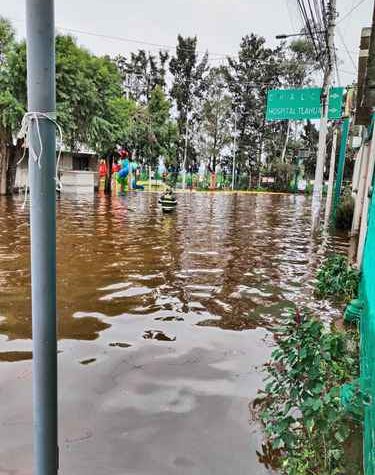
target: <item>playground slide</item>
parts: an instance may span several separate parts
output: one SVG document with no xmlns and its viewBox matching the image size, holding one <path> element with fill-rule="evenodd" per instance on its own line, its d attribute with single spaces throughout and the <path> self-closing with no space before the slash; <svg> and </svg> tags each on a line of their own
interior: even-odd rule
<svg viewBox="0 0 375 475">
<path fill-rule="evenodd" d="M 126 163 L 124 167 L 119 171 L 118 175 L 121 180 L 122 180 L 126 179 L 129 173 L 129 163 Z"/>
</svg>

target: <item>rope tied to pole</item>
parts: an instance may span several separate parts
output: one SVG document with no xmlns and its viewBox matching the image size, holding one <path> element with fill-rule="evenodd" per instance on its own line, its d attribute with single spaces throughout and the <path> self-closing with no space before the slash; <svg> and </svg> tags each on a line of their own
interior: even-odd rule
<svg viewBox="0 0 375 475">
<path fill-rule="evenodd" d="M 62 185 L 58 175 L 59 164 L 61 160 L 63 135 L 61 126 L 58 123 L 56 119 L 56 113 L 52 112 L 43 112 L 31 111 L 24 114 L 18 136 L 19 139 L 24 139 L 25 142 L 23 155 L 16 165 L 18 165 L 23 161 L 26 155 L 26 150 L 29 149 L 29 157 L 37 163 L 39 168 L 41 168 L 41 160 L 43 153 L 43 143 L 40 130 L 39 121 L 42 120 L 47 120 L 54 124 L 59 136 L 59 147 L 56 165 L 56 174 L 55 178 L 57 191 L 61 191 Z M 36 151 L 30 140 L 30 133 L 34 124 L 35 124 L 37 136 L 39 144 L 39 151 Z M 27 184 L 26 182 L 25 202 L 27 195 Z"/>
</svg>

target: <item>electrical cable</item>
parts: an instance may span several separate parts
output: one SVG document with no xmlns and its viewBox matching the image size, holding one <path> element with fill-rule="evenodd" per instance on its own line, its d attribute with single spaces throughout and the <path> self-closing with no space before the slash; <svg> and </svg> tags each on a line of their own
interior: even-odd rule
<svg viewBox="0 0 375 475">
<path fill-rule="evenodd" d="M 357 65 L 356 65 L 354 60 L 353 57 L 348 49 L 341 31 L 340 28 L 337 27 L 337 31 L 341 41 L 348 56 L 355 70 L 357 69 Z"/>
<path fill-rule="evenodd" d="M 363 4 L 366 0 L 360 0 L 357 4 L 352 7 L 337 23 L 337 25 L 340 24 L 354 12 L 359 6 Z"/>
<path fill-rule="evenodd" d="M 297 0 L 297 1 L 304 25 L 308 32 L 313 46 L 316 54 L 317 62 L 318 60 L 323 71 L 325 70 L 323 58 L 325 50 L 325 48 L 322 48 L 322 44 L 319 38 L 315 38 L 315 37 L 311 23 L 315 19 L 311 20 L 308 15 L 306 7 L 303 0 Z M 310 1 L 309 4 L 310 6 Z"/>
</svg>

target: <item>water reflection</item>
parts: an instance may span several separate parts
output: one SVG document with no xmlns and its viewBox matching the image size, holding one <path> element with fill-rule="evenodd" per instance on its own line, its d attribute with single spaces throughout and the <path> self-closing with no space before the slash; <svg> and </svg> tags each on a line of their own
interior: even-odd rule
<svg viewBox="0 0 375 475">
<path fill-rule="evenodd" d="M 0 352 L 0 362 L 14 362 L 18 361 L 31 360 L 32 358 L 32 352 L 30 351 L 10 351 L 8 352 Z"/>
<path fill-rule="evenodd" d="M 338 312 L 327 304 L 317 304 L 311 296 L 313 270 L 317 263 L 315 255 L 319 243 L 310 239 L 310 201 L 302 196 L 266 195 L 180 194 L 177 213 L 164 216 L 157 204 L 157 194 L 133 193 L 119 199 L 96 196 L 94 200 L 61 199 L 58 203 L 58 292 L 60 393 L 62 474 L 117 475 L 121 473 L 163 475 L 194 475 L 224 473 L 267 475 L 274 462 L 269 456 L 260 460 L 261 434 L 249 425 L 248 405 L 262 385 L 261 369 L 271 350 L 273 339 L 268 329 L 283 316 L 288 306 L 304 304 L 328 317 Z M 31 340 L 29 244 L 28 216 L 22 209 L 22 200 L 0 198 L 0 421 L 0 472 L 29 475 L 32 464 L 31 369 Z M 338 239 L 330 245 L 345 246 L 345 240 Z"/>
<path fill-rule="evenodd" d="M 308 200 L 301 196 L 275 195 L 223 195 L 193 194 L 180 196 L 178 214 L 162 215 L 157 205 L 157 194 L 132 194 L 125 198 L 97 197 L 93 200 L 62 200 L 58 202 L 58 290 L 59 338 L 93 340 L 111 324 L 104 317 L 128 314 L 149 315 L 158 312 L 174 312 L 174 318 L 203 315 L 201 325 L 212 325 L 238 330 L 269 325 L 304 294 L 309 285 L 312 263 L 308 259 L 319 243 L 311 243 L 309 225 L 310 214 Z M 0 322 L 0 333 L 7 335 L 9 339 L 29 339 L 31 335 L 30 308 L 29 230 L 27 215 L 22 209 L 20 200 L 0 199 L 0 283 L 1 287 L 0 314 L 6 318 Z"/>
</svg>

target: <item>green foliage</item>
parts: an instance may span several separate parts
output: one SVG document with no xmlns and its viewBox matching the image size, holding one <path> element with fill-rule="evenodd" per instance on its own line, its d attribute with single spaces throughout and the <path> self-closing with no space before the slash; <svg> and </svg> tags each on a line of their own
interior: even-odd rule
<svg viewBox="0 0 375 475">
<path fill-rule="evenodd" d="M 0 135 L 4 136 L 6 130 L 8 135 L 8 142 L 13 131 L 19 127 L 26 107 L 26 57 L 24 44 L 18 44 L 15 39 L 14 31 L 10 23 L 6 20 L 0 17 L 0 126 L 3 130 Z"/>
<path fill-rule="evenodd" d="M 158 58 L 142 49 L 135 53 L 131 53 L 129 58 L 122 56 L 118 56 L 115 60 L 117 66 L 120 72 L 122 80 L 124 92 L 133 100 L 142 104 L 146 104 L 150 99 L 152 91 L 158 86 L 164 91 L 166 84 L 166 76 L 167 62 L 169 58 L 169 53 L 160 51 Z"/>
<path fill-rule="evenodd" d="M 121 97 L 121 79 L 115 64 L 107 57 L 97 57 L 84 48 L 78 46 L 75 39 L 70 36 L 60 35 L 56 39 L 56 69 L 57 91 L 57 106 L 58 118 L 63 130 L 65 143 L 73 151 L 77 151 L 83 145 L 88 145 L 92 147 L 99 153 L 105 152 L 116 145 L 116 139 L 117 115 L 111 114 L 111 102 Z"/>
<path fill-rule="evenodd" d="M 200 157 L 205 159 L 210 166 L 212 170 L 215 170 L 217 164 L 221 161 L 223 153 L 233 141 L 232 135 L 233 131 L 234 119 L 232 107 L 232 100 L 227 91 L 223 74 L 223 68 L 212 68 L 206 79 L 207 86 L 203 100 L 201 104 L 201 121 L 199 133 L 197 134 L 198 138 L 197 148 L 200 152 Z"/>
<path fill-rule="evenodd" d="M 160 86 L 156 86 L 150 94 L 148 105 L 138 104 L 132 101 L 128 101 L 128 112 L 123 116 L 121 128 L 123 135 L 121 142 L 126 144 L 134 150 L 138 158 L 143 160 L 146 165 L 156 166 L 159 156 L 164 156 L 167 164 L 173 164 L 175 161 L 178 138 L 178 132 L 176 123 L 170 117 L 171 104 Z M 127 101 L 125 98 L 121 101 Z"/>
<path fill-rule="evenodd" d="M 252 34 L 244 37 L 241 42 L 238 59 L 228 58 L 228 66 L 224 72 L 229 90 L 233 99 L 233 105 L 237 110 L 239 138 L 237 162 L 242 172 L 252 167 L 252 160 L 259 162 L 261 150 L 266 132 L 266 125 L 264 114 L 267 92 L 269 88 L 281 86 L 280 78 L 281 68 L 280 48 L 273 50 L 267 47 L 265 39 L 256 35 Z M 257 87 L 251 87 L 254 83 Z"/>
<path fill-rule="evenodd" d="M 16 164 L 20 157 L 20 152 L 23 141 L 17 141 L 16 146 L 14 143 L 14 137 L 20 126 L 26 107 L 26 65 L 25 44 L 16 42 L 14 30 L 8 21 L 0 17 L 0 194 L 11 194 L 13 191 L 15 176 Z"/>
<path fill-rule="evenodd" d="M 196 109 L 196 103 L 202 100 L 206 87 L 206 78 L 208 71 L 208 54 L 204 55 L 200 62 L 198 61 L 197 44 L 197 37 L 183 37 L 179 34 L 177 40 L 176 55 L 170 59 L 169 70 L 173 77 L 172 87 L 170 93 L 172 99 L 174 100 L 177 112 L 177 119 L 179 134 L 178 150 L 177 151 L 178 159 L 181 165 L 183 160 L 187 121 L 190 120 L 190 131 L 193 124 L 198 124 L 200 120 L 200 115 Z M 196 150 L 191 140 L 188 140 L 188 146 L 187 167 L 196 159 Z"/>
<path fill-rule="evenodd" d="M 148 110 L 152 132 L 154 140 L 150 144 L 150 158 L 156 165 L 157 158 L 161 155 L 165 157 L 167 165 L 175 163 L 178 139 L 178 131 L 177 124 L 170 119 L 171 102 L 166 98 L 165 94 L 160 86 L 156 86 L 150 95 L 150 99 L 148 105 Z"/>
<path fill-rule="evenodd" d="M 63 131 L 64 145 L 74 153 L 87 146 L 99 154 L 108 154 L 118 145 L 128 145 L 145 164 L 156 165 L 159 156 L 163 155 L 167 164 L 181 169 L 184 158 L 185 142 L 187 137 L 187 168 L 202 160 L 214 168 L 218 163 L 228 171 L 231 167 L 235 109 L 237 114 L 237 174 L 248 173 L 256 180 L 264 162 L 267 175 L 272 169 L 272 163 L 280 159 L 286 138 L 287 122 L 267 124 L 264 117 L 267 90 L 271 87 L 305 85 L 314 69 L 314 55 L 308 42 L 300 39 L 289 46 L 284 42 L 276 48 L 268 47 L 264 38 L 251 34 L 242 39 L 237 60 L 229 57 L 226 65 L 210 68 L 207 53 L 200 58 L 197 49 L 198 38 L 178 36 L 176 52 L 170 59 L 167 51 L 154 55 L 140 50 L 125 57 L 120 55 L 113 61 L 108 57 L 99 57 L 77 44 L 76 39 L 69 35 L 57 35 L 56 40 L 56 81 L 57 117 Z M 27 101 L 26 84 L 26 47 L 24 41 L 17 41 L 11 23 L 0 18 L 0 145 L 12 142 L 18 132 Z M 290 138 L 285 161 L 289 162 L 302 141 Z M 312 129 L 307 132 L 310 148 L 315 147 L 316 137 Z M 166 94 L 168 69 L 171 76 L 170 98 Z M 0 160 L 11 163 L 3 145 Z M 248 188 L 243 179 L 242 187 Z"/>
<path fill-rule="evenodd" d="M 286 475 L 337 475 L 345 473 L 345 445 L 351 434 L 351 428 L 353 424 L 340 405 L 340 386 L 358 375 L 357 339 L 355 334 L 349 335 L 334 329 L 327 329 L 322 322 L 308 314 L 297 310 L 289 315 L 277 332 L 277 347 L 272 354 L 271 360 L 266 366 L 267 374 L 267 383 L 260 400 L 261 410 L 260 416 L 265 428 L 266 434 L 274 449 L 280 451 L 281 456 L 280 465 L 281 472 Z"/>
<path fill-rule="evenodd" d="M 343 255 L 333 254 L 327 258 L 317 273 L 315 289 L 316 295 L 320 298 L 329 298 L 338 301 L 348 302 L 357 296 L 359 283 L 359 272 L 349 265 L 347 257 Z"/>
<path fill-rule="evenodd" d="M 336 228 L 341 230 L 345 230 L 347 231 L 351 229 L 353 218 L 355 203 L 350 191 L 344 193 L 340 203 L 336 210 L 335 223 Z"/>
<path fill-rule="evenodd" d="M 292 164 L 288 163 L 284 163 L 278 160 L 272 162 L 270 169 L 271 175 L 274 177 L 275 181 L 273 188 L 276 191 L 283 191 L 288 189 L 290 182 L 293 177 L 294 173 L 294 168 Z"/>
</svg>

